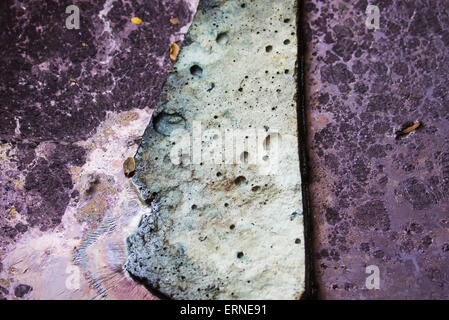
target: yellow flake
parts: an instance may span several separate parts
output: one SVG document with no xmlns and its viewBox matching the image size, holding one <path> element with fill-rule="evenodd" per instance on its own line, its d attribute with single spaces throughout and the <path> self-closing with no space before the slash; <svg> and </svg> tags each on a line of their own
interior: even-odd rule
<svg viewBox="0 0 449 320">
<path fill-rule="evenodd" d="M 13 208 L 11 210 L 10 208 L 9 215 L 12 215 L 16 210 L 17 209 Z"/>
<path fill-rule="evenodd" d="M 137 25 L 142 23 L 142 20 L 141 19 L 137 17 L 133 17 L 131 20 L 132 23 L 137 24 Z"/>
</svg>

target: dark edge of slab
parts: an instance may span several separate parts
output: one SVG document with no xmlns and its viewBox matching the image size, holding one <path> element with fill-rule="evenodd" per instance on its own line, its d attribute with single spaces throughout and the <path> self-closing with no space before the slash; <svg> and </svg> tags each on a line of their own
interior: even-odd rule
<svg viewBox="0 0 449 320">
<path fill-rule="evenodd" d="M 314 262 L 312 249 L 313 245 L 313 228 L 309 197 L 309 162 L 307 140 L 306 96 L 305 73 L 305 65 L 306 41 L 303 30 L 303 25 L 305 1 L 301 0 L 297 0 L 297 16 L 296 23 L 297 45 L 298 46 L 296 67 L 295 71 L 297 75 L 296 79 L 297 85 L 296 100 L 298 136 L 299 155 L 300 163 L 301 182 L 303 209 L 304 239 L 305 241 L 305 290 L 301 298 L 305 300 L 315 299 L 317 296 L 317 289 L 314 270 Z"/>
<path fill-rule="evenodd" d="M 146 279 L 144 279 L 133 274 L 129 272 L 127 273 L 132 279 L 132 280 L 140 285 L 141 285 L 150 292 L 150 293 L 156 297 L 161 300 L 175 300 L 170 297 L 164 294 L 157 289 L 151 286 Z"/>
</svg>

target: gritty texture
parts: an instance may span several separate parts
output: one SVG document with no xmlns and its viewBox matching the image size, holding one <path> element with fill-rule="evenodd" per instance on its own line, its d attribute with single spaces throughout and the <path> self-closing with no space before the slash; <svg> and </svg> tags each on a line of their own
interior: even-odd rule
<svg viewBox="0 0 449 320">
<path fill-rule="evenodd" d="M 304 247 L 300 168 L 298 150 L 296 102 L 296 4 L 295 0 L 269 1 L 200 1 L 199 8 L 172 74 L 164 87 L 158 107 L 144 136 L 136 160 L 136 171 L 133 180 L 140 190 L 143 198 L 154 208 L 151 213 L 143 217 L 136 232 L 128 238 L 129 256 L 126 269 L 149 287 L 169 297 L 179 299 L 298 299 L 304 291 Z"/>
<path fill-rule="evenodd" d="M 449 87 L 449 22 L 447 1 L 316 1 L 306 1 L 304 26 L 307 36 L 307 72 L 309 137 L 311 176 L 310 192 L 315 230 L 314 257 L 319 298 L 332 299 L 449 299 L 449 221 L 448 216 L 449 200 Z M 380 10 L 380 30 L 368 30 L 365 25 L 367 4 L 377 5 Z M 365 268 L 370 265 L 378 266 L 380 271 L 380 289 L 368 290 L 365 285 L 366 277 Z M 420 120 L 423 125 L 410 134 L 397 138 L 397 132 Z"/>
<path fill-rule="evenodd" d="M 142 215 L 145 210 L 128 179 L 123 174 L 123 163 L 126 158 L 134 155 L 172 64 L 169 55 L 170 44 L 175 42 L 180 45 L 196 8 L 195 1 L 21 1 L 6 0 L 0 2 L 0 46 L 2 53 L 0 60 L 0 282 L 0 297 L 11 298 L 71 299 L 90 298 L 152 298 L 149 294 L 132 282 L 122 267 L 126 254 L 124 239 L 130 225 L 135 228 L 133 217 Z M 66 29 L 66 8 L 71 4 L 80 8 L 80 29 Z M 80 286 L 66 284 L 79 275 Z M 137 16 L 143 21 L 140 25 L 133 24 L 130 19 Z"/>
<path fill-rule="evenodd" d="M 170 62 L 167 53 L 170 39 L 164 34 L 151 29 L 153 24 L 166 30 L 179 29 L 178 25 L 172 25 L 166 15 L 161 15 L 160 11 L 166 11 L 182 20 L 188 19 L 191 13 L 183 6 L 171 10 L 161 2 L 137 8 L 137 13 L 130 3 L 109 1 L 110 7 L 83 1 L 36 2 L 2 1 L 1 38 L 2 58 L 0 72 L 2 77 L 0 101 L 0 137 L 3 144 L 10 144 L 15 148 L 14 159 L 20 172 L 10 172 L 2 185 L 5 191 L 15 192 L 11 182 L 14 174 L 23 176 L 24 184 L 23 191 L 2 201 L 2 212 L 14 207 L 26 217 L 29 225 L 45 230 L 58 224 L 71 197 L 77 197 L 72 192 L 72 185 L 68 166 L 84 164 L 86 151 L 74 143 L 87 139 L 106 116 L 106 111 L 122 111 L 154 105 L 161 89 Z M 64 9 L 71 4 L 77 4 L 81 12 L 80 30 L 67 30 L 64 23 L 67 16 Z M 151 17 L 151 25 L 143 25 L 138 28 L 129 24 L 129 17 L 139 14 L 142 18 Z M 42 141 L 51 144 L 47 159 L 36 154 L 35 150 Z M 159 51 L 148 53 L 149 46 Z M 106 14 L 108 18 L 108 24 L 102 20 Z"/>
</svg>

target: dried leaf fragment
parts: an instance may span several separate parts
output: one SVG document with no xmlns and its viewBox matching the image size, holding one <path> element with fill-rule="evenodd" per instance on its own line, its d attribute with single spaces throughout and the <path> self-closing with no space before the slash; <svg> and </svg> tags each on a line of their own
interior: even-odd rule
<svg viewBox="0 0 449 320">
<path fill-rule="evenodd" d="M 419 127 L 420 127 L 422 123 L 420 122 L 418 122 L 413 125 L 403 130 L 402 131 L 403 134 L 407 134 L 415 130 Z"/>
<path fill-rule="evenodd" d="M 131 20 L 131 22 L 138 25 L 142 23 L 142 20 L 141 19 L 137 17 L 133 17 Z"/>
<path fill-rule="evenodd" d="M 180 22 L 178 18 L 171 18 L 170 21 L 172 24 L 179 24 Z"/>
<path fill-rule="evenodd" d="M 171 60 L 175 61 L 176 60 L 180 50 L 179 46 L 175 43 L 172 43 L 170 47 L 170 56 Z"/>
<path fill-rule="evenodd" d="M 414 131 L 419 128 L 422 124 L 422 123 L 423 122 L 419 121 L 415 123 L 414 124 L 407 127 L 397 132 L 397 137 L 400 137 L 408 134 Z"/>
<path fill-rule="evenodd" d="M 126 159 L 123 165 L 123 168 L 125 176 L 129 178 L 130 177 L 132 177 L 135 171 L 136 167 L 135 161 L 134 157 L 130 157 Z"/>
</svg>

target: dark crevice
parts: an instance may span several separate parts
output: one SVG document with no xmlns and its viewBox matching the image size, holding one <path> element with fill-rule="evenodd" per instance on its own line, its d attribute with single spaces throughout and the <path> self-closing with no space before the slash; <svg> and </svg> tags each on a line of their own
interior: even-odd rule
<svg viewBox="0 0 449 320">
<path fill-rule="evenodd" d="M 296 73 L 297 89 L 296 95 L 297 107 L 298 139 L 302 192 L 305 250 L 305 290 L 300 299 L 316 299 L 318 290 L 314 271 L 313 250 L 312 252 L 313 240 L 313 227 L 309 193 L 309 179 L 310 175 L 309 158 L 307 151 L 307 133 L 306 104 L 305 67 L 306 41 L 304 36 L 303 25 L 305 2 L 302 0 L 297 0 L 297 19 L 296 23 L 297 35 L 298 56 L 295 73 Z"/>
</svg>

